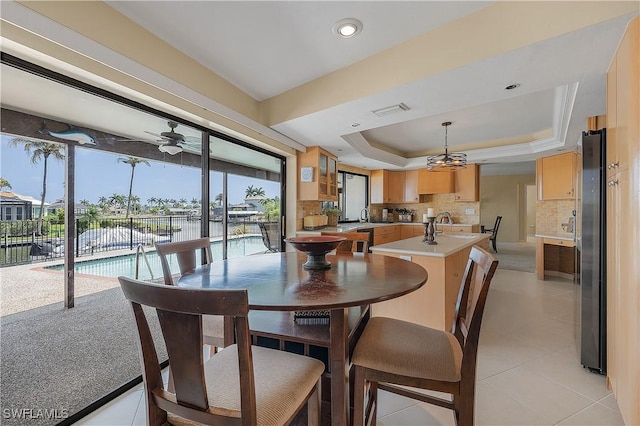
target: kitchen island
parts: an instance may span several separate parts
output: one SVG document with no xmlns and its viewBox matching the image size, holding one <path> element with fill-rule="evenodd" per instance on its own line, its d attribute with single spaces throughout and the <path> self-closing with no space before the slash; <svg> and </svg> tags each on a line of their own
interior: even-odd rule
<svg viewBox="0 0 640 426">
<path fill-rule="evenodd" d="M 454 316 L 454 312 L 460 286 L 463 277 L 471 247 L 475 245 L 487 249 L 490 234 L 455 234 L 436 236 L 437 245 L 427 245 L 422 242 L 423 236 L 410 238 L 371 247 L 371 252 L 375 255 L 391 256 L 409 260 L 422 266 L 427 270 L 429 277 L 426 285 L 413 293 L 391 300 L 372 305 L 372 315 L 390 317 L 412 322 L 434 328 L 445 330 L 449 329 Z"/>
</svg>

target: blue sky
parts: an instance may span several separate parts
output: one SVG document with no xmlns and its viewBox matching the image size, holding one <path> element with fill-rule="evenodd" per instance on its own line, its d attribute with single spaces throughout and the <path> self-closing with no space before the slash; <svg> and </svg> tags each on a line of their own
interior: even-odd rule
<svg viewBox="0 0 640 426">
<path fill-rule="evenodd" d="M 108 197 L 114 193 L 127 195 L 131 170 L 131 166 L 117 161 L 118 155 L 87 149 L 76 149 L 76 201 L 85 199 L 96 204 L 100 196 Z M 133 188 L 133 194 L 139 196 L 143 204 L 152 197 L 178 200 L 184 198 L 188 201 L 194 198 L 200 200 L 200 169 L 183 167 L 155 162 L 150 162 L 151 166 L 140 164 L 136 166 Z M 0 151 L 0 176 L 6 179 L 12 186 L 11 191 L 39 199 L 42 188 L 43 164 L 41 160 L 37 165 L 30 162 L 31 157 L 22 146 L 13 147 L 8 142 L 12 138 L 1 134 Z M 229 203 L 236 204 L 243 202 L 246 188 L 250 185 L 264 188 L 267 197 L 279 196 L 279 183 L 238 176 L 229 175 Z M 56 160 L 50 157 L 48 163 L 47 193 L 46 202 L 52 202 L 64 196 L 64 161 Z M 217 194 L 222 192 L 222 173 L 213 173 L 211 184 L 212 199 Z"/>
</svg>

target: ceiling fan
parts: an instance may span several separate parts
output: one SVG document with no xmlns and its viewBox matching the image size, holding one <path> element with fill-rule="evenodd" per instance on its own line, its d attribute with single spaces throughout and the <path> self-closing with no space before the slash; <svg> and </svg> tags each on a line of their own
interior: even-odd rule
<svg viewBox="0 0 640 426">
<path fill-rule="evenodd" d="M 163 132 L 159 134 L 148 131 L 144 132 L 160 138 L 160 142 L 167 142 L 162 144 L 158 148 L 159 150 L 168 154 L 173 155 L 177 154 L 183 151 L 184 149 L 183 145 L 187 144 L 185 136 L 181 134 L 174 131 L 174 130 L 179 124 L 173 121 L 168 121 L 167 123 L 171 130 L 167 132 Z"/>
</svg>

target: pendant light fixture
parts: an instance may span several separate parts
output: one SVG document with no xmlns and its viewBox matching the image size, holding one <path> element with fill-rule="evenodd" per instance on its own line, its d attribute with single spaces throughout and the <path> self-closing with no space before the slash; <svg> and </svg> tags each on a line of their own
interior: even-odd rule
<svg viewBox="0 0 640 426">
<path fill-rule="evenodd" d="M 466 158 L 466 154 L 462 153 L 448 153 L 448 143 L 447 139 L 448 135 L 448 128 L 453 122 L 443 122 L 442 124 L 445 128 L 445 150 L 444 154 L 433 155 L 427 157 L 427 170 L 432 171 L 451 171 L 466 168 L 467 161 Z"/>
</svg>

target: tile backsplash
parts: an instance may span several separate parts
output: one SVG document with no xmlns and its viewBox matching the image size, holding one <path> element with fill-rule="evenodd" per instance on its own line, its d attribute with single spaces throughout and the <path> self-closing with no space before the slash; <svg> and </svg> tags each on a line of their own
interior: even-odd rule
<svg viewBox="0 0 640 426">
<path fill-rule="evenodd" d="M 423 202 L 419 203 L 403 204 L 375 204 L 371 206 L 371 214 L 373 218 L 380 218 L 382 215 L 382 209 L 386 207 L 390 211 L 403 208 L 417 212 L 413 217 L 413 223 L 421 223 L 423 213 L 426 213 L 428 208 L 433 208 L 435 213 L 446 212 L 450 213 L 454 223 L 477 224 L 480 222 L 480 202 L 465 202 L 455 201 L 455 194 L 441 194 L 423 195 L 421 199 Z M 398 214 L 394 212 L 394 222 L 398 222 Z"/>
<path fill-rule="evenodd" d="M 564 232 L 561 224 L 567 222 L 569 218 L 573 217 L 572 213 L 575 208 L 575 200 L 549 200 L 545 201 L 537 201 L 536 208 L 536 233 L 541 234 L 556 234 Z"/>
</svg>

